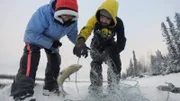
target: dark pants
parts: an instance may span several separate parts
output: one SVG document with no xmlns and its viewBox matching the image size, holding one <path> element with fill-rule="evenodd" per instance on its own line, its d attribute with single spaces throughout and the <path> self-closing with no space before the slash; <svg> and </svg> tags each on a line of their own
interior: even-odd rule
<svg viewBox="0 0 180 101">
<path fill-rule="evenodd" d="M 91 85 L 100 86 L 102 86 L 103 81 L 102 70 L 102 63 L 105 62 L 108 66 L 108 84 L 116 83 L 117 84 L 119 83 L 121 72 L 121 63 L 120 56 L 115 49 L 113 45 L 110 45 L 108 46 L 103 49 L 105 51 L 103 52 L 102 53 L 98 51 L 98 49 L 91 47 L 92 49 L 90 52 L 91 57 L 92 59 L 91 66 L 90 77 Z"/>
<path fill-rule="evenodd" d="M 20 63 L 20 67 L 16 76 L 13 82 L 11 89 L 11 96 L 20 96 L 25 93 L 29 93 L 33 94 L 34 92 L 33 90 L 35 82 L 37 68 L 38 68 L 40 57 L 40 47 L 36 45 L 26 43 L 25 47 L 24 48 L 24 52 L 22 57 L 21 58 Z M 51 85 L 57 84 L 57 82 L 56 80 L 60 69 L 60 65 L 61 61 L 60 55 L 58 52 L 54 53 L 51 52 L 51 50 L 45 49 L 45 50 L 47 57 L 47 64 L 45 76 L 45 85 L 48 85 L 46 86 L 51 87 Z M 51 89 L 50 87 L 49 89 Z"/>
</svg>

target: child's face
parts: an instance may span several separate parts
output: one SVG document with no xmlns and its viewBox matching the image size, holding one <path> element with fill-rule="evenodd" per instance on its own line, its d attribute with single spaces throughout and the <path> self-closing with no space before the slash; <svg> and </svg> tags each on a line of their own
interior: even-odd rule
<svg viewBox="0 0 180 101">
<path fill-rule="evenodd" d="M 112 19 L 102 15 L 100 15 L 100 24 L 103 26 L 107 26 L 111 24 Z"/>
<path fill-rule="evenodd" d="M 74 17 L 75 16 L 65 14 L 60 16 L 63 21 L 65 22 L 73 19 Z"/>
</svg>

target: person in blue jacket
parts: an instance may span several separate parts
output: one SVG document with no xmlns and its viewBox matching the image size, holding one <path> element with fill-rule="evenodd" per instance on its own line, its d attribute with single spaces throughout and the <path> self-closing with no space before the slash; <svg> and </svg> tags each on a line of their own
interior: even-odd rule
<svg viewBox="0 0 180 101">
<path fill-rule="evenodd" d="M 51 0 L 50 3 L 40 7 L 33 15 L 30 20 L 25 31 L 24 39 L 25 45 L 23 54 L 20 61 L 20 67 L 11 87 L 11 96 L 13 96 L 14 100 L 17 101 L 21 101 L 27 98 L 28 98 L 32 97 L 34 93 L 33 89 L 35 84 L 36 73 L 38 66 L 40 58 L 40 49 L 44 49 L 47 56 L 47 66 L 45 72 L 45 77 L 43 89 L 56 94 L 60 94 L 59 93 L 58 85 L 56 80 L 60 70 L 61 58 L 59 52 L 59 48 L 62 44 L 59 40 L 66 35 L 73 44 L 77 43 L 76 42 L 77 35 L 78 31 L 77 25 L 78 13 L 78 5 L 76 0 Z M 37 101 L 35 100 L 30 100 L 33 101 Z"/>
</svg>

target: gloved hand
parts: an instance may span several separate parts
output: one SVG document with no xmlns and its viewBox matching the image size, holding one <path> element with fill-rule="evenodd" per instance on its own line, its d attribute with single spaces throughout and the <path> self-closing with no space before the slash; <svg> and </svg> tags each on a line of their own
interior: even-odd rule
<svg viewBox="0 0 180 101">
<path fill-rule="evenodd" d="M 81 56 L 81 55 L 85 57 L 85 59 L 88 55 L 88 50 L 90 50 L 90 48 L 86 46 L 85 41 L 85 39 L 83 38 L 79 38 L 78 41 L 73 50 L 73 52 L 76 56 L 80 58 Z"/>
<path fill-rule="evenodd" d="M 60 41 L 56 40 L 55 40 L 52 45 L 53 48 L 57 48 L 62 46 L 62 43 Z"/>
</svg>

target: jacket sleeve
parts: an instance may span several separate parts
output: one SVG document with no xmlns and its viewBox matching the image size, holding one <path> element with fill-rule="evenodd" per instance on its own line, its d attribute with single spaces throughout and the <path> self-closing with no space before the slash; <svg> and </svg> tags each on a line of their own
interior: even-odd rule
<svg viewBox="0 0 180 101">
<path fill-rule="evenodd" d="M 86 23 L 86 27 L 85 25 L 81 30 L 79 36 L 78 34 L 77 40 L 81 37 L 83 37 L 86 41 L 91 34 L 94 28 L 95 24 L 97 21 L 95 16 L 94 16 L 89 19 L 87 25 Z"/>
<path fill-rule="evenodd" d="M 43 10 L 43 9 L 47 9 L 45 7 L 41 8 L 43 7 L 40 8 L 34 13 L 29 22 L 26 29 L 25 33 L 25 37 L 29 39 L 30 41 L 43 47 L 49 49 L 51 48 L 53 42 L 54 41 L 43 34 L 43 33 L 48 27 L 49 23 L 45 13 Z"/>
<path fill-rule="evenodd" d="M 71 32 L 67 34 L 68 39 L 74 44 L 76 44 L 77 33 L 78 33 L 77 23 L 76 21 L 74 25 L 73 23 L 73 27 L 71 31 L 69 31 Z"/>
<path fill-rule="evenodd" d="M 119 20 L 119 22 L 116 27 L 117 33 L 117 49 L 119 53 L 124 50 L 126 43 L 126 39 L 124 30 L 124 26 L 122 20 Z"/>
</svg>

